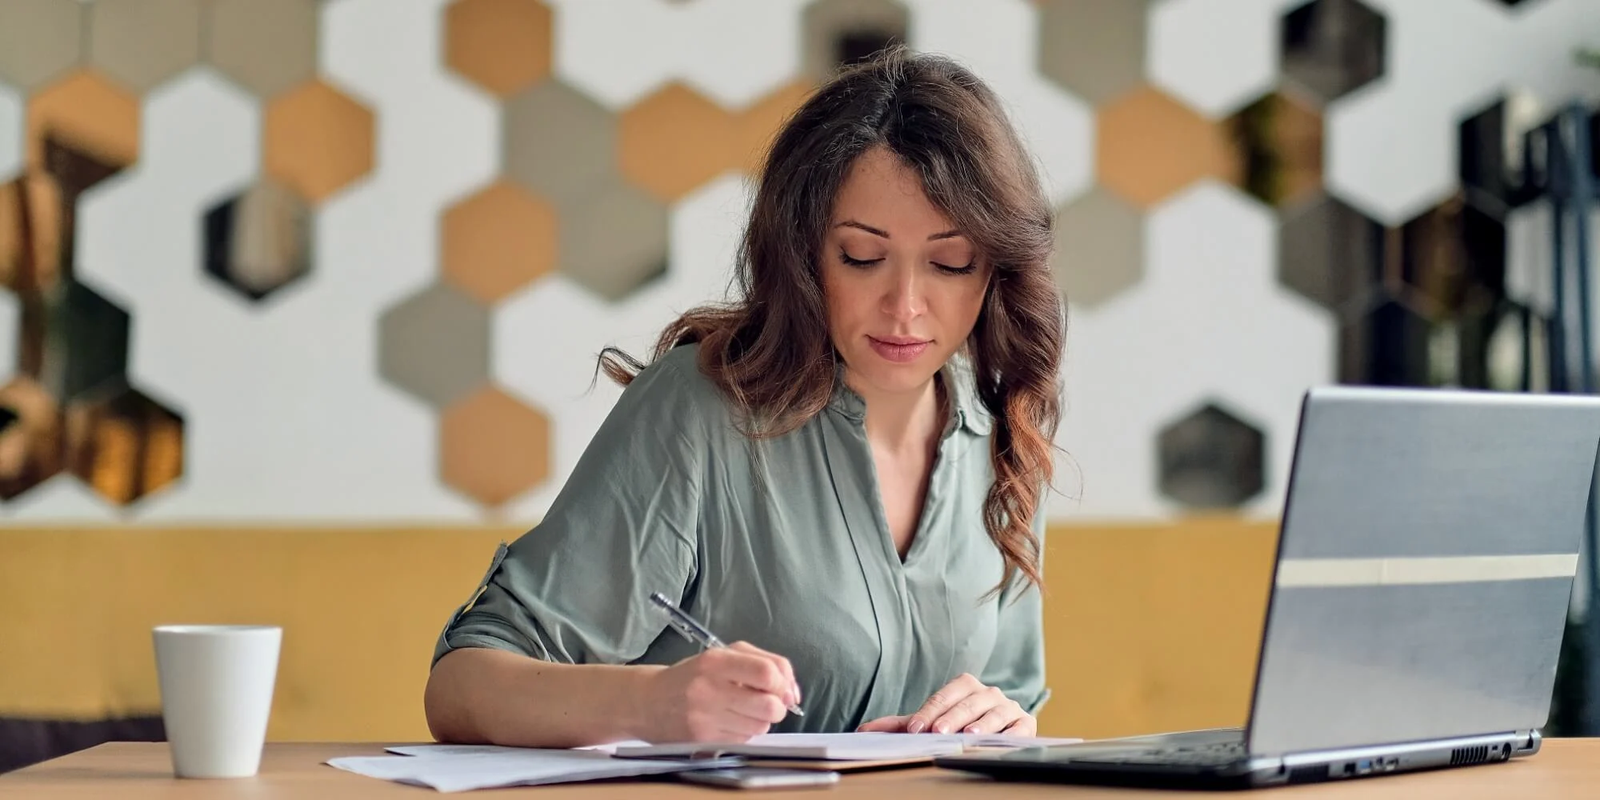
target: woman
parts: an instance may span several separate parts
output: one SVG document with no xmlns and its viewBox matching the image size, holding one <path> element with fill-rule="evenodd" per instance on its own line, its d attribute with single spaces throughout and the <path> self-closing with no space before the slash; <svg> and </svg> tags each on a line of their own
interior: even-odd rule
<svg viewBox="0 0 1600 800">
<path fill-rule="evenodd" d="M 439 740 L 566 748 L 622 739 L 740 741 L 762 732 L 850 730 L 1035 733 L 1035 714 L 1045 699 L 1039 589 L 1043 491 L 1050 485 L 1064 314 L 1047 262 L 1053 219 L 1028 157 L 991 92 L 975 76 L 945 59 L 896 51 L 844 72 L 809 99 L 776 137 L 764 166 L 739 260 L 740 300 L 690 311 L 664 332 L 648 367 L 609 350 L 601 361 L 626 388 L 542 522 L 497 555 L 473 600 L 450 620 L 439 640 L 425 701 L 428 723 Z M 659 591 L 733 646 L 704 652 L 676 633 L 649 599 Z"/>
</svg>

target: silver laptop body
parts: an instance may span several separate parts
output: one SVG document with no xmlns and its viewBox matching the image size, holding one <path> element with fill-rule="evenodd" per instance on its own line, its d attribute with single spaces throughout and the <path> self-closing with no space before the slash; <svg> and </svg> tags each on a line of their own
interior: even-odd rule
<svg viewBox="0 0 1600 800">
<path fill-rule="evenodd" d="M 1537 753 L 1549 711 L 1600 443 L 1600 397 L 1329 385 L 1309 390 L 1303 399 L 1251 709 L 1245 728 L 1208 730 L 940 758 L 938 765 L 1010 779 L 1151 785 L 1259 787 L 1503 761 Z"/>
</svg>

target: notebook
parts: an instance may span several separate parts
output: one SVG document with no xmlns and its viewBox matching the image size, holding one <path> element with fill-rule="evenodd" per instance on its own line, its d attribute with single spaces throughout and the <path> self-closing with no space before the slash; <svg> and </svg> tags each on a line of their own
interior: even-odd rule
<svg viewBox="0 0 1600 800">
<path fill-rule="evenodd" d="M 742 743 L 666 743 L 622 742 L 600 747 L 620 758 L 704 758 L 734 756 L 749 758 L 830 761 L 892 761 L 930 759 L 936 756 L 957 754 L 976 748 L 1014 748 L 1075 743 L 1081 739 L 1030 737 L 977 734 L 919 734 L 872 732 L 832 733 L 783 733 L 760 735 Z"/>
<path fill-rule="evenodd" d="M 662 775 L 692 770 L 736 766 L 742 763 L 739 759 L 705 759 L 631 760 L 614 758 L 603 752 L 485 746 L 423 745 L 386 748 L 395 755 L 334 758 L 324 762 L 330 766 L 360 775 L 401 783 L 432 788 L 443 793 L 515 786 L 528 786 Z"/>
</svg>

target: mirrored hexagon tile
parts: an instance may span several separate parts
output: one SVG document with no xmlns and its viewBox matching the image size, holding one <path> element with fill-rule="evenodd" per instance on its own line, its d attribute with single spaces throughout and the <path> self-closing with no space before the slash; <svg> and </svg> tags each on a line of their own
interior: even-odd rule
<svg viewBox="0 0 1600 800">
<path fill-rule="evenodd" d="M 1201 178 L 1234 174 L 1233 156 L 1219 126 L 1183 103 L 1150 86 L 1144 86 L 1113 101 L 1100 110 L 1097 120 L 1097 167 L 1100 183 L 1137 207 L 1147 209 Z"/>
<path fill-rule="evenodd" d="M 1382 75 L 1386 69 L 1387 23 L 1383 15 L 1360 0 L 1311 0 L 1287 11 L 1282 18 L 1279 31 L 1283 77 L 1325 104 L 1369 83 Z"/>
<path fill-rule="evenodd" d="M 490 367 L 491 316 L 487 308 L 449 285 L 440 283 L 432 286 L 384 312 L 379 320 L 378 369 L 385 380 L 437 409 L 459 400 L 488 379 Z"/>
<path fill-rule="evenodd" d="M 371 170 L 374 162 L 373 148 L 374 114 L 362 104 L 322 81 L 313 81 L 277 97 L 266 107 L 264 135 L 264 166 L 266 173 L 315 204 L 319 204 Z"/>
<path fill-rule="evenodd" d="M 557 261 L 557 219 L 555 209 L 547 202 L 509 181 L 499 180 L 446 210 L 442 220 L 442 268 L 445 280 L 486 306 L 490 306 L 555 268 Z"/>
<path fill-rule="evenodd" d="M 455 0 L 445 11 L 445 60 L 452 70 L 499 97 L 508 97 L 546 77 L 551 69 L 552 37 L 552 17 L 550 9 L 538 0 Z"/>
<path fill-rule="evenodd" d="M 1094 104 L 1102 103 L 1133 89 L 1142 81 L 1145 66 L 1146 14 L 1151 0 L 1039 0 L 1039 71 L 1066 89 Z"/>
<path fill-rule="evenodd" d="M 141 94 L 199 61 L 201 40 L 202 0 L 117 0 L 89 5 L 88 60 L 90 64 L 130 89 Z"/>
<path fill-rule="evenodd" d="M 819 83 L 828 79 L 839 67 L 857 62 L 890 45 L 906 41 L 910 18 L 905 7 L 894 0 L 813 0 L 802 12 L 803 70 L 806 77 Z"/>
<path fill-rule="evenodd" d="M 1415 300 L 1430 316 L 1455 314 L 1473 307 L 1489 306 L 1505 294 L 1507 235 L 1504 214 L 1498 209 L 1484 210 L 1459 193 L 1407 222 L 1400 229 L 1401 248 L 1400 271 L 1403 281 L 1415 294 Z"/>
<path fill-rule="evenodd" d="M 24 335 L 19 348 L 18 368 L 60 401 L 69 404 L 126 383 L 130 334 L 130 314 L 121 306 L 82 283 L 72 279 L 37 296 L 24 298 L 22 320 Z"/>
<path fill-rule="evenodd" d="M 1144 237 L 1142 217 L 1139 210 L 1102 188 L 1096 188 L 1057 210 L 1052 267 L 1058 284 L 1070 304 L 1093 307 L 1137 283 L 1143 275 Z"/>
<path fill-rule="evenodd" d="M 503 112 L 505 173 L 535 193 L 550 198 L 559 208 L 580 200 L 597 185 L 614 181 L 617 146 L 616 122 L 611 114 L 594 101 L 560 82 L 546 81 L 508 101 Z"/>
<path fill-rule="evenodd" d="M 541 484 L 549 475 L 550 424 L 543 413 L 522 403 L 494 386 L 485 384 L 476 391 L 445 409 L 440 420 L 440 473 L 446 484 L 490 507 L 496 507 Z"/>
<path fill-rule="evenodd" d="M 1281 208 L 1314 196 L 1321 189 L 1323 162 L 1323 118 L 1318 110 L 1291 93 L 1277 92 L 1264 96 L 1246 106 L 1222 124 L 1233 150 L 1231 182 L 1263 202 Z"/>
<path fill-rule="evenodd" d="M 560 213 L 561 270 L 575 281 L 604 298 L 616 302 L 667 270 L 668 216 L 666 208 L 642 191 L 627 184 L 619 183 L 598 190 L 579 203 L 562 206 Z"/>
<path fill-rule="evenodd" d="M 207 210 L 202 221 L 205 256 L 204 271 L 212 278 L 251 301 L 260 301 L 309 273 L 311 269 L 314 215 L 305 200 L 281 183 L 264 178 Z"/>
<path fill-rule="evenodd" d="M 1429 320 L 1400 296 L 1385 292 L 1369 304 L 1362 314 L 1346 321 L 1341 325 L 1339 351 L 1339 382 L 1348 384 L 1390 386 L 1431 386 L 1430 353 L 1433 327 Z"/>
<path fill-rule="evenodd" d="M 1357 312 L 1366 301 L 1367 294 L 1382 277 L 1385 260 L 1386 235 L 1382 226 L 1332 196 L 1319 195 L 1315 200 L 1284 213 L 1278 231 L 1278 280 L 1286 287 L 1342 316 Z"/>
<path fill-rule="evenodd" d="M 209 18 L 206 27 L 205 54 L 207 61 L 262 99 L 268 99 L 316 77 L 317 69 L 320 4 L 318 0 L 275 0 L 265 3 L 254 0 L 210 0 Z"/>
<path fill-rule="evenodd" d="M 76 0 L 10 0 L 0 8 L 0 80 L 29 92 L 56 79 L 80 60 L 82 49 L 83 16 L 86 5 Z"/>
<path fill-rule="evenodd" d="M 1196 409 L 1163 426 L 1156 436 L 1160 490 L 1163 495 L 1189 509 L 1208 510 L 1237 508 L 1261 492 L 1265 485 L 1266 437 L 1260 429 L 1231 412 L 1216 400 L 1209 400 Z"/>
<path fill-rule="evenodd" d="M 58 400 L 35 381 L 18 375 L 0 389 L 0 501 L 12 501 L 62 471 L 64 467 L 64 433 Z"/>
<path fill-rule="evenodd" d="M 67 470 L 113 504 L 126 506 L 173 484 L 184 472 L 184 421 L 177 411 L 142 391 L 125 385 L 69 406 L 65 413 Z"/>
<path fill-rule="evenodd" d="M 728 113 L 688 87 L 678 83 L 671 83 L 622 113 L 618 122 L 618 166 L 625 177 L 663 203 L 671 203 L 735 164 L 736 152 L 734 124 Z"/>
</svg>

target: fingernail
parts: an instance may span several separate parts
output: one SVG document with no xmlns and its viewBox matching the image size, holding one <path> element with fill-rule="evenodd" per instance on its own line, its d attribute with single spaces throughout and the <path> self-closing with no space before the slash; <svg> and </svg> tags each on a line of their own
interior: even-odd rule
<svg viewBox="0 0 1600 800">
<path fill-rule="evenodd" d="M 949 727 L 948 723 L 941 723 L 936 726 L 937 732 L 941 734 L 945 734 L 949 733 Z"/>
<path fill-rule="evenodd" d="M 919 733 L 924 729 L 925 725 L 923 721 L 919 719 L 914 719 L 908 724 L 907 729 L 909 733 Z"/>
</svg>

